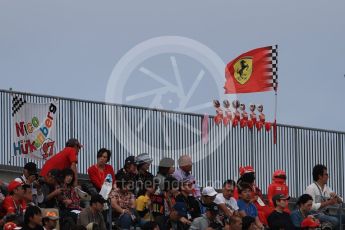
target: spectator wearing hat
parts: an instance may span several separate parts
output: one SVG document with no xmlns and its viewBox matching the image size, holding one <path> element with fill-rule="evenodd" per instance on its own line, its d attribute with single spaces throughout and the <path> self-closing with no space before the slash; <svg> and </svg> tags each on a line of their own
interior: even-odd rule
<svg viewBox="0 0 345 230">
<path fill-rule="evenodd" d="M 249 216 L 255 219 L 256 225 L 262 228 L 263 226 L 258 217 L 258 212 L 256 207 L 252 202 L 252 187 L 250 184 L 246 183 L 242 183 L 238 185 L 238 189 L 240 196 L 240 198 L 237 202 L 239 209 L 239 215 L 243 217 L 248 216 Z"/>
<path fill-rule="evenodd" d="M 60 218 L 57 212 L 53 210 L 44 210 L 43 213 L 42 223 L 44 230 L 52 230 L 56 228 L 59 218 Z"/>
<path fill-rule="evenodd" d="M 321 225 L 319 220 L 311 216 L 309 216 L 303 220 L 301 224 L 301 229 L 305 229 L 306 230 L 319 228 Z M 327 228 L 322 228 L 325 229 Z M 329 229 L 331 229 L 330 227 Z"/>
<path fill-rule="evenodd" d="M 188 230 L 192 222 L 187 219 L 187 213 L 188 213 L 186 204 L 183 202 L 176 202 L 176 203 L 172 208 L 171 213 L 170 211 L 168 222 L 167 220 L 166 228 L 162 228 L 164 229 L 175 230 Z"/>
<path fill-rule="evenodd" d="M 106 164 L 110 161 L 111 155 L 111 151 L 105 148 L 102 148 L 98 150 L 97 155 L 97 163 L 88 168 L 88 170 L 87 170 L 89 178 L 91 182 L 97 190 L 98 192 L 100 191 L 103 184 L 107 175 L 110 174 L 112 177 L 113 185 L 115 182 L 115 176 L 113 167 L 109 164 Z"/>
<path fill-rule="evenodd" d="M 63 190 L 63 188 L 59 187 L 59 183 L 61 179 L 61 175 L 62 175 L 61 171 L 57 169 L 51 169 L 47 174 L 43 182 L 42 187 L 42 192 L 44 196 L 44 200 L 38 205 L 42 208 L 57 208 L 58 206 L 58 197 L 62 194 Z"/>
<path fill-rule="evenodd" d="M 297 209 L 291 212 L 290 217 L 295 228 L 300 228 L 303 220 L 304 219 L 309 215 L 312 213 L 310 213 L 312 206 L 313 202 L 313 198 L 308 194 L 302 194 L 298 199 L 296 205 L 297 205 Z"/>
<path fill-rule="evenodd" d="M 174 173 L 173 175 L 177 180 L 181 182 L 186 179 L 187 179 L 193 183 L 193 191 L 192 195 L 197 198 L 199 198 L 201 195 L 200 191 L 200 187 L 197 185 L 195 177 L 191 174 L 192 170 L 192 161 L 191 157 L 187 155 L 184 155 L 180 157 L 178 161 L 179 167 Z"/>
<path fill-rule="evenodd" d="M 223 229 L 222 226 L 221 222 L 218 220 L 217 216 L 219 212 L 219 210 L 217 204 L 213 203 L 210 203 L 206 208 L 206 213 L 202 214 L 202 216 L 195 219 L 193 221 L 191 225 L 190 230 L 205 230 L 209 228 L 214 229 Z"/>
<path fill-rule="evenodd" d="M 294 226 L 291 220 L 289 213 L 288 213 L 284 211 L 288 205 L 288 203 L 289 197 L 283 194 L 276 194 L 272 199 L 275 209 L 268 217 L 267 219 L 268 223 L 268 226 L 272 229 L 284 229 L 288 230 L 290 229 L 294 229 Z"/>
<path fill-rule="evenodd" d="M 157 174 L 155 178 L 155 180 L 158 184 L 158 187 L 160 191 L 163 191 L 164 189 L 164 183 L 165 179 L 173 174 L 175 170 L 174 165 L 175 165 L 175 161 L 171 158 L 164 158 L 160 160 Z"/>
<path fill-rule="evenodd" d="M 137 195 L 140 190 L 146 187 L 147 184 L 151 184 L 149 185 L 152 186 L 154 176 L 148 171 L 153 160 L 147 153 L 141 153 L 143 154 L 139 154 L 136 158 L 138 173 L 136 176 L 136 182 L 135 195 Z"/>
<path fill-rule="evenodd" d="M 23 172 L 23 175 L 15 179 L 15 181 L 17 181 L 23 184 L 27 184 L 30 185 L 33 199 L 32 202 L 36 205 L 38 205 L 38 203 L 42 202 L 44 198 L 43 194 L 41 190 L 41 186 L 39 182 L 38 181 L 38 177 L 37 166 L 36 164 L 32 162 L 29 162 L 25 164 Z"/>
<path fill-rule="evenodd" d="M 218 194 L 213 187 L 209 186 L 203 188 L 202 192 L 201 201 L 201 214 L 204 214 L 206 211 L 207 206 L 213 203 L 215 199 L 217 194 Z"/>
<path fill-rule="evenodd" d="M 5 198 L 2 204 L 1 211 L 1 217 L 13 215 L 15 216 L 15 222 L 19 224 L 23 222 L 23 215 L 25 211 L 26 207 L 26 203 L 23 198 L 24 198 L 24 192 L 23 187 L 21 183 L 16 181 L 12 181 L 8 184 L 8 188 L 9 195 L 5 197 Z"/>
<path fill-rule="evenodd" d="M 103 209 L 103 206 L 106 201 L 104 199 L 101 195 L 98 194 L 91 197 L 90 206 L 81 211 L 78 218 L 78 225 L 82 225 L 85 227 L 90 223 L 97 223 L 100 229 L 101 230 L 106 230 L 106 227 L 102 213 Z"/>
<path fill-rule="evenodd" d="M 217 195 L 214 201 L 218 206 L 220 210 L 221 216 L 222 214 L 225 218 L 225 219 L 229 220 L 230 217 L 237 213 L 238 213 L 238 207 L 236 199 L 233 196 L 236 185 L 235 181 L 231 180 L 226 180 L 223 184 L 222 193 L 217 194 Z"/>
<path fill-rule="evenodd" d="M 43 230 L 42 223 L 42 213 L 40 208 L 36 206 L 29 206 L 26 210 L 24 217 L 24 223 L 22 229 L 23 230 Z"/>
<path fill-rule="evenodd" d="M 116 184 L 131 182 L 132 184 L 130 189 L 134 194 L 135 185 L 134 187 L 135 180 L 136 182 L 137 168 L 137 164 L 135 156 L 130 156 L 126 158 L 124 163 L 124 167 L 120 169 L 117 173 L 115 177 L 116 179 Z"/>
<path fill-rule="evenodd" d="M 176 198 L 176 202 L 182 202 L 186 205 L 187 209 L 187 219 L 191 221 L 196 218 L 201 216 L 201 208 L 199 202 L 193 195 L 193 183 L 187 179 L 186 179 L 180 183 L 180 193 Z"/>
<path fill-rule="evenodd" d="M 77 186 L 78 178 L 78 172 L 77 168 L 78 158 L 78 154 L 79 150 L 83 147 L 77 139 L 73 138 L 72 138 L 67 141 L 66 146 L 64 149 L 46 161 L 42 168 L 40 175 L 44 177 L 46 176 L 49 171 L 53 169 L 57 169 L 62 170 L 66 168 L 71 168 L 75 174 L 75 178 L 76 178 L 74 185 L 75 186 Z"/>
</svg>

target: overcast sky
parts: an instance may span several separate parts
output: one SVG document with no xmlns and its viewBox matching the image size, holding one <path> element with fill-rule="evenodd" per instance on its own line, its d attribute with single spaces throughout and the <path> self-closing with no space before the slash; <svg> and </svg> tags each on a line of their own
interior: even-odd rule
<svg viewBox="0 0 345 230">
<path fill-rule="evenodd" d="M 189 111 L 194 107 L 208 101 L 228 98 L 219 85 L 224 84 L 224 75 L 216 74 L 210 66 L 227 63 L 240 54 L 254 48 L 269 45 L 279 44 L 278 123 L 318 128 L 345 131 L 344 113 L 345 83 L 345 1 L 341 0 L 327 1 L 323 0 L 255 1 L 203 0 L 173 1 L 152 0 L 138 1 L 91 1 L 85 0 L 63 1 L 52 1 L 34 0 L 28 1 L 0 0 L 0 88 L 36 93 L 100 101 L 105 101 L 107 88 L 122 94 L 122 100 L 114 98 L 112 102 L 149 106 L 158 101 L 161 108 Z M 274 92 L 254 94 L 238 95 L 239 99 L 245 103 L 265 104 L 265 112 L 269 119 L 273 119 L 274 103 Z M 151 53 L 141 60 L 136 56 L 129 58 L 128 52 L 146 41 L 162 36 L 162 44 L 155 55 Z M 123 84 L 110 85 L 113 70 L 119 67 L 118 62 L 126 58 L 132 70 L 117 77 Z M 165 50 L 166 36 L 177 36 L 173 42 L 178 43 L 182 39 L 191 39 L 192 43 L 182 50 L 171 48 Z M 141 93 L 150 92 L 164 85 L 162 79 L 172 84 L 158 98 L 153 95 L 142 97 Z M 176 92 L 172 86 L 179 85 L 176 75 L 177 68 L 181 76 L 182 91 Z M 213 108 L 205 108 L 192 112 L 214 114 Z M 187 54 L 194 49 L 200 50 L 199 57 Z M 202 52 L 195 44 L 203 46 L 207 52 Z M 148 72 L 156 74 L 161 81 L 156 80 Z"/>
</svg>

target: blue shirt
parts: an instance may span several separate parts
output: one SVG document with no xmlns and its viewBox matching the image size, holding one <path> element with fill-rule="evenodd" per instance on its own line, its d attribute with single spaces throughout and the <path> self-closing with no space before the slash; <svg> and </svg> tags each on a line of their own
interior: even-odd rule
<svg viewBox="0 0 345 230">
<path fill-rule="evenodd" d="M 295 209 L 297 210 L 292 211 L 290 215 L 290 217 L 294 226 L 298 228 L 302 227 L 301 226 L 301 222 L 302 222 L 304 218 L 303 218 L 302 214 L 299 209 Z"/>
<path fill-rule="evenodd" d="M 239 209 L 238 211 L 245 211 L 245 212 L 247 216 L 252 216 L 250 217 L 256 218 L 258 215 L 257 209 L 254 204 L 250 203 L 247 203 L 245 202 L 241 199 L 240 198 L 237 202 Z"/>
</svg>

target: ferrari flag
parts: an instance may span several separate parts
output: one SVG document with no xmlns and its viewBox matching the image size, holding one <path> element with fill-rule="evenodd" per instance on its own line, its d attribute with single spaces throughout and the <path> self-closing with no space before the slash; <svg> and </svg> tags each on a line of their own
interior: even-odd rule
<svg viewBox="0 0 345 230">
<path fill-rule="evenodd" d="M 255 49 L 242 54 L 227 64 L 225 71 L 225 76 L 226 80 L 224 88 L 226 94 L 248 93 L 269 91 L 272 90 L 277 90 L 278 81 L 278 77 L 277 73 L 278 69 L 278 55 L 277 46 L 269 46 Z"/>
</svg>

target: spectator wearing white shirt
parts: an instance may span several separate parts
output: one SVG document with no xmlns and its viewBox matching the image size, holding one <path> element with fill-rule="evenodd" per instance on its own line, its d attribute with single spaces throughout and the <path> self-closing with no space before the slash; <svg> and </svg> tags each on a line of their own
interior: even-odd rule
<svg viewBox="0 0 345 230">
<path fill-rule="evenodd" d="M 217 204 L 222 214 L 228 219 L 232 216 L 237 213 L 239 208 L 238 207 L 236 199 L 233 197 L 234 191 L 236 185 L 235 181 L 231 180 L 226 180 L 223 184 L 222 193 L 217 194 L 216 198 L 214 202 L 215 203 Z"/>
<path fill-rule="evenodd" d="M 313 167 L 313 177 L 314 183 L 310 184 L 306 189 L 305 193 L 310 195 L 313 199 L 312 210 L 318 214 L 317 217 L 321 222 L 326 222 L 331 223 L 334 227 L 339 228 L 339 216 L 334 216 L 329 214 L 328 209 L 330 207 L 342 203 L 342 198 L 338 196 L 335 192 L 333 192 L 331 188 L 327 186 L 327 182 L 329 177 L 326 166 L 319 164 Z"/>
</svg>

